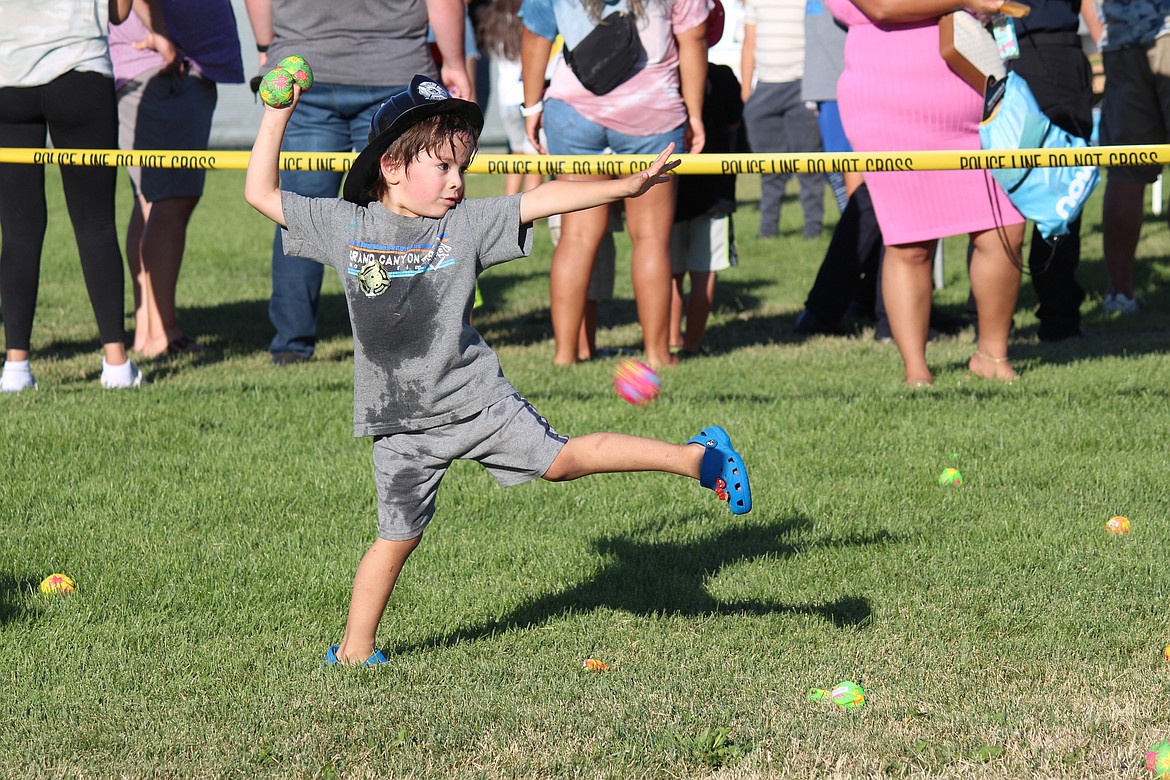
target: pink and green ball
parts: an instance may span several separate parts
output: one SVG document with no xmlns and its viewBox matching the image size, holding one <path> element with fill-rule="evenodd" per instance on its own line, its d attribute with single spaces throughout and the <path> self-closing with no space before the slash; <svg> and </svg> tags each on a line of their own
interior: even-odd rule
<svg viewBox="0 0 1170 780">
<path fill-rule="evenodd" d="M 313 84 L 313 72 L 307 61 L 302 57 L 298 55 L 291 55 L 282 59 L 279 63 L 277 67 L 290 73 L 297 84 L 303 90 L 309 90 Z"/>
<path fill-rule="evenodd" d="M 1170 742 L 1162 742 L 1150 746 L 1146 755 L 1146 769 L 1154 773 L 1155 778 L 1170 778 Z"/>
<path fill-rule="evenodd" d="M 614 388 L 618 395 L 623 399 L 633 405 L 642 405 L 650 403 L 658 396 L 661 384 L 661 377 L 650 367 L 638 361 L 630 359 L 624 359 L 619 365 L 614 374 Z"/>
<path fill-rule="evenodd" d="M 292 74 L 280 68 L 276 68 L 266 74 L 262 80 L 258 92 L 261 99 L 266 105 L 276 108 L 283 108 L 292 104 L 294 79 Z"/>
</svg>

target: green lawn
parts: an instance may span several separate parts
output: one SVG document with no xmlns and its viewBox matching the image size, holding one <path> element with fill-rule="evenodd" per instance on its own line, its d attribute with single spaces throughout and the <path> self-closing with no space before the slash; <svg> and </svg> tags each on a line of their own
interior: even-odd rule
<svg viewBox="0 0 1170 780">
<path fill-rule="evenodd" d="M 541 227 L 535 257 L 493 269 L 482 279 L 488 306 L 477 321 L 516 386 L 565 434 L 610 429 L 682 441 L 710 422 L 727 427 L 750 467 L 756 509 L 737 519 L 696 484 L 663 475 L 620 475 L 502 490 L 475 464 L 456 463 L 442 489 L 438 514 L 391 601 L 378 642 L 393 662 L 381 670 L 321 670 L 320 657 L 341 635 L 354 567 L 377 529 L 368 441 L 351 439 L 352 350 L 339 282 L 327 272 L 317 360 L 278 370 L 267 359 L 270 225 L 242 202 L 242 172 L 214 172 L 192 226 L 180 290 L 181 320 L 215 355 L 141 361 L 148 381 L 137 393 L 99 389 L 100 352 L 54 170 L 50 170 L 51 221 L 33 347 L 39 390 L 0 400 L 0 722 L 0 775 L 18 777 L 842 777 L 1141 778 L 1146 745 L 1170 736 L 1167 595 L 1170 338 L 1170 241 L 1164 221 L 1150 217 L 1138 255 L 1144 312 L 1119 320 L 1103 314 L 1099 194 L 1087 213 L 1082 281 L 1092 293 L 1083 310 L 1093 339 L 1050 346 L 1036 341 L 1031 286 L 1025 282 L 1012 349 L 1022 379 L 1011 387 L 972 379 L 964 368 L 974 344 L 971 330 L 929 346 L 937 386 L 924 392 L 903 388 L 898 354 L 863 327 L 856 337 L 797 340 L 789 333 L 829 240 L 803 241 L 795 197 L 785 207 L 782 239 L 755 240 L 757 182 L 741 177 L 740 267 L 721 276 L 705 357 L 667 372 L 661 399 L 644 409 L 622 403 L 611 390 L 612 359 L 554 371 L 546 300 L 550 244 Z M 619 275 L 618 299 L 604 308 L 601 345 L 638 345 L 627 272 Z M 950 240 L 941 305 L 958 313 L 967 294 L 962 241 Z M 868 705 L 849 714 L 804 696 L 850 678 L 866 687 Z M 78 580 L 76 595 L 45 599 L 36 583 L 59 570 Z M 1116 513 L 1132 519 L 1131 535 L 1111 538 L 1104 523 Z M 940 489 L 935 480 L 944 467 L 960 468 L 966 485 Z M 472 192 L 495 194 L 499 179 L 474 176 Z M 609 672 L 581 672 L 585 657 L 603 659 Z"/>
</svg>

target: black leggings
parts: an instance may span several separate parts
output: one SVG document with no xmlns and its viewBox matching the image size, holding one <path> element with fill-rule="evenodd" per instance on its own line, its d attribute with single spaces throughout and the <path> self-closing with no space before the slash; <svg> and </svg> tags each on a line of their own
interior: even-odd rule
<svg viewBox="0 0 1170 780">
<path fill-rule="evenodd" d="M 44 148 L 47 129 L 56 148 L 117 149 L 117 114 L 113 79 L 96 73 L 72 71 L 43 86 L 0 88 L 0 147 Z M 0 164 L 0 232 L 3 238 L 0 253 L 0 305 L 3 309 L 6 348 L 10 350 L 29 350 L 36 304 L 42 251 L 47 221 L 43 166 L 28 164 Z M 113 167 L 68 166 L 61 166 L 64 193 L 81 261 L 82 270 L 102 343 L 124 342 L 124 269 L 116 232 L 114 203 L 117 169 Z"/>
</svg>

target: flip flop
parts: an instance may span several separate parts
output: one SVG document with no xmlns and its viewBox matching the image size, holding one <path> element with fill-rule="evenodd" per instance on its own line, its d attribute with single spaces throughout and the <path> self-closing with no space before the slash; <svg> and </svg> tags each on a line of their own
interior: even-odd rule
<svg viewBox="0 0 1170 780">
<path fill-rule="evenodd" d="M 339 646 L 331 646 L 325 656 L 322 666 L 347 666 L 336 656 Z M 375 650 L 374 653 L 360 666 L 367 667 L 374 667 L 389 663 L 380 650 Z"/>
<path fill-rule="evenodd" d="M 751 491 L 746 468 L 741 455 L 733 448 L 728 434 L 719 426 L 708 426 L 686 443 L 702 445 L 705 449 L 700 472 L 700 484 L 704 487 L 712 489 L 720 500 L 727 501 L 731 511 L 736 515 L 749 513 L 752 507 Z"/>
</svg>

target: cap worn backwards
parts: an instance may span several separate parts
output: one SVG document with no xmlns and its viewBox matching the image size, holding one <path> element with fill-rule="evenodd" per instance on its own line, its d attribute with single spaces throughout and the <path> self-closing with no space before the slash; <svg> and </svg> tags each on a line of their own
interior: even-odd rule
<svg viewBox="0 0 1170 780">
<path fill-rule="evenodd" d="M 380 171 L 380 159 L 388 147 L 411 127 L 432 116 L 444 113 L 455 113 L 463 116 L 478 134 L 483 128 L 484 116 L 476 103 L 452 97 L 441 84 L 426 76 L 416 74 L 407 90 L 393 96 L 379 107 L 371 121 L 368 144 L 351 166 L 343 188 L 343 196 L 345 200 L 364 206 L 370 202 L 370 189 Z"/>
</svg>

